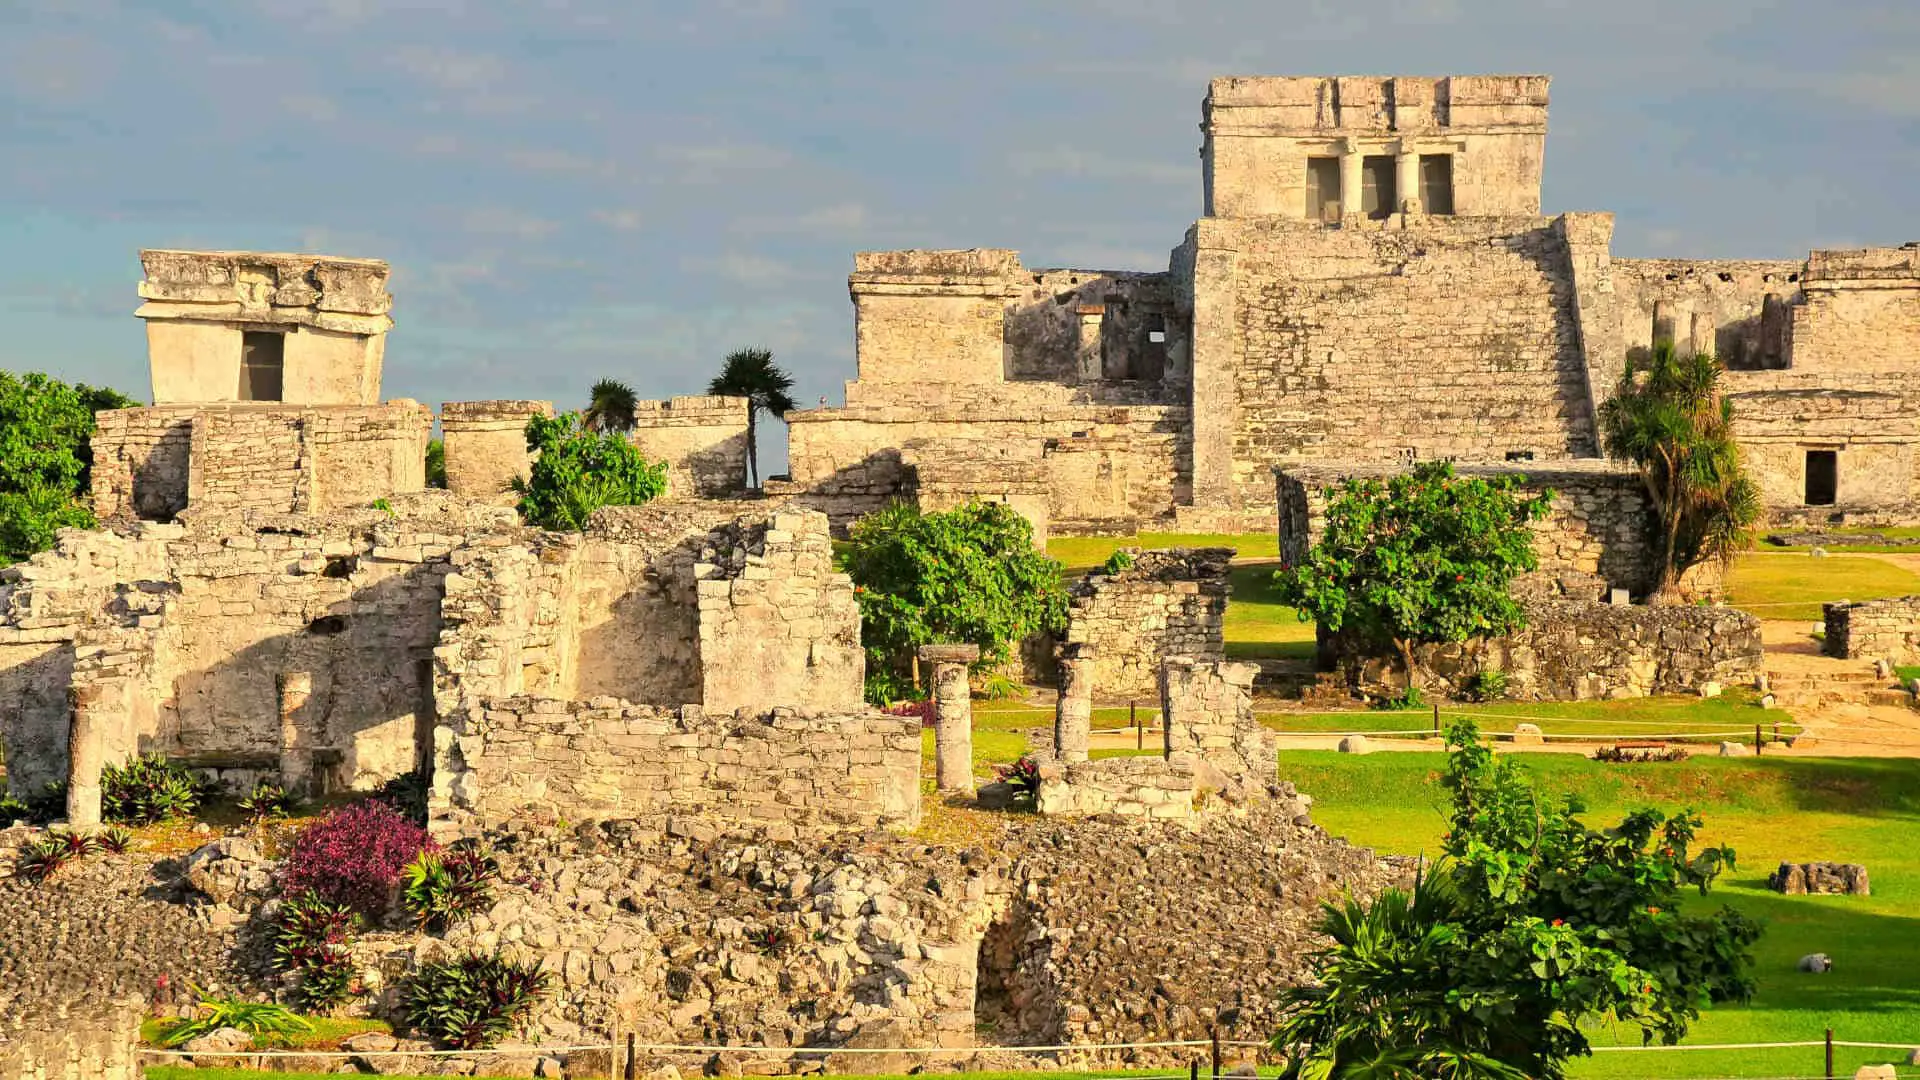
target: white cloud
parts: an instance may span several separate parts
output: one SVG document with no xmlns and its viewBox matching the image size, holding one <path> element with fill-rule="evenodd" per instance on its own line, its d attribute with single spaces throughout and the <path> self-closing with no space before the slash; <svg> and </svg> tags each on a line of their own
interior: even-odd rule
<svg viewBox="0 0 1920 1080">
<path fill-rule="evenodd" d="M 506 236 L 521 240 L 537 240 L 552 234 L 558 227 L 558 222 L 501 206 L 486 206 L 469 209 L 461 217 L 461 228 L 466 232 L 479 235 Z"/>
<path fill-rule="evenodd" d="M 592 172 L 609 173 L 613 171 L 611 163 L 600 161 L 591 157 L 559 149 L 535 149 L 521 148 L 507 151 L 504 156 L 508 164 L 527 171 L 549 173 L 588 173 Z"/>
<path fill-rule="evenodd" d="M 499 57 L 484 53 L 469 52 L 433 46 L 407 45 L 392 50 L 387 57 L 390 63 L 413 78 L 443 90 L 458 92 L 485 90 L 501 81 L 507 74 L 506 64 Z"/>
<path fill-rule="evenodd" d="M 340 110 L 337 104 L 325 96 L 309 94 L 289 94 L 280 99 L 282 107 L 296 117 L 315 123 L 331 123 L 339 118 Z"/>
<path fill-rule="evenodd" d="M 687 260 L 684 265 L 688 270 L 712 275 L 739 285 L 761 287 L 795 281 L 805 276 L 798 268 L 767 256 L 751 253 L 729 252 L 713 257 Z"/>
<path fill-rule="evenodd" d="M 618 231 L 627 232 L 636 231 L 641 228 L 644 220 L 641 213 L 632 209 L 594 210 L 591 215 L 592 219 Z"/>
</svg>

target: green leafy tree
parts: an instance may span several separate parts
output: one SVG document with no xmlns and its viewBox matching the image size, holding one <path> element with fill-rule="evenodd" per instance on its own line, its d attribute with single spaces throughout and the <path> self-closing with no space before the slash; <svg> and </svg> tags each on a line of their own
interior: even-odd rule
<svg viewBox="0 0 1920 1080">
<path fill-rule="evenodd" d="M 425 457 L 425 480 L 428 487 L 443 489 L 447 487 L 445 452 L 445 445 L 443 439 L 431 439 L 427 445 Z"/>
<path fill-rule="evenodd" d="M 636 393 L 628 384 L 612 379 L 605 379 L 595 382 L 589 391 L 589 403 L 583 414 L 583 427 L 589 432 L 625 434 L 635 429 L 637 422 L 636 416 L 638 401 Z"/>
<path fill-rule="evenodd" d="M 37 372 L 19 375 L 0 370 L 0 566 L 51 547 L 58 528 L 90 528 L 96 523 L 87 502 L 91 460 L 90 438 L 95 428 L 95 411 L 129 407 L 136 403 L 115 391 L 78 384 L 68 384 Z"/>
<path fill-rule="evenodd" d="M 1680 355 L 1671 341 L 1659 341 L 1644 359 L 1630 358 L 1617 391 L 1601 408 L 1600 420 L 1607 453 L 1637 466 L 1655 510 L 1662 553 L 1654 596 L 1657 600 L 1675 600 L 1685 571 L 1709 559 L 1728 560 L 1751 541 L 1748 529 L 1763 512 L 1758 488 L 1745 473 L 1732 429 L 1733 407 L 1718 391 L 1722 365 L 1709 354 Z"/>
<path fill-rule="evenodd" d="M 749 400 L 747 439 L 749 473 L 751 486 L 757 488 L 761 482 L 757 464 L 757 415 L 763 411 L 782 417 L 796 407 L 791 395 L 794 383 L 792 377 L 775 363 L 771 352 L 763 348 L 748 348 L 735 351 L 725 358 L 721 372 L 713 378 L 708 387 L 708 394 L 745 397 Z"/>
<path fill-rule="evenodd" d="M 566 531 L 582 531 L 593 511 L 608 505 L 637 505 L 648 501 L 664 493 L 666 465 L 651 463 L 621 434 L 587 431 L 580 414 L 569 412 L 552 418 L 533 416 L 525 428 L 528 448 L 538 454 L 529 477 L 515 477 L 511 489 L 521 497 L 517 508 L 524 522 L 543 528 Z"/>
<path fill-rule="evenodd" d="M 910 504 L 895 503 L 854 523 L 841 563 L 854 582 L 862 617 L 862 639 L 869 657 L 870 695 L 893 689 L 918 646 L 934 643 L 973 643 L 981 649 L 981 665 L 990 666 L 1004 660 L 1014 644 L 1035 633 L 1063 629 L 1067 604 L 1059 564 L 1036 549 L 1030 522 L 1004 503 L 974 502 L 944 512 L 924 513 Z"/>
<path fill-rule="evenodd" d="M 1581 1025 L 1603 1019 L 1638 1026 L 1646 1041 L 1676 1044 L 1709 1003 L 1748 1001 L 1754 989 L 1751 949 L 1762 928 L 1737 910 L 1682 911 L 1689 890 L 1704 896 L 1735 855 L 1726 847 L 1693 848 L 1701 819 L 1687 811 L 1670 818 L 1652 809 L 1635 810 L 1614 827 L 1596 830 L 1582 822 L 1579 800 L 1541 797 L 1523 766 L 1482 746 L 1477 729 L 1466 723 L 1449 730 L 1450 759 L 1443 779 L 1453 802 L 1444 858 L 1420 877 L 1411 891 L 1387 890 L 1370 902 L 1349 899 L 1325 905 L 1322 927 L 1333 943 L 1312 959 L 1318 985 L 1289 989 L 1275 1046 L 1289 1053 L 1287 1080 L 1478 1078 L 1485 1080 L 1559 1080 L 1568 1061 L 1591 1052 Z"/>
<path fill-rule="evenodd" d="M 1280 600 L 1330 633 L 1347 634 L 1372 647 L 1392 647 L 1401 659 L 1410 688 L 1418 688 L 1413 652 L 1416 645 L 1508 633 L 1525 622 L 1523 610 L 1509 589 L 1515 576 L 1537 568 L 1529 523 L 1545 515 L 1552 492 L 1528 499 L 1516 493 L 1520 476 L 1462 477 L 1446 462 L 1429 462 L 1388 478 L 1349 478 L 1331 493 L 1323 536 L 1300 564 L 1274 574 Z"/>
</svg>

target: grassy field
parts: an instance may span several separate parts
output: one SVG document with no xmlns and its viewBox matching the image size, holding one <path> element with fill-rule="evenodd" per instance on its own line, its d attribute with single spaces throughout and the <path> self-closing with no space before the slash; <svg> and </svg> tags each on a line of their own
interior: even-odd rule
<svg viewBox="0 0 1920 1080">
<path fill-rule="evenodd" d="M 1766 619 L 1818 621 L 1823 617 L 1822 603 L 1840 600 L 1861 600 L 1920 594 L 1920 575 L 1880 559 L 1841 555 L 1815 558 L 1808 555 L 1760 551 L 1739 556 L 1728 576 L 1729 603 Z"/>
<path fill-rule="evenodd" d="M 1836 540 L 1823 545 L 1829 550 L 1877 553 L 1920 553 L 1920 547 L 1853 543 L 1847 537 L 1869 535 L 1875 535 L 1889 539 L 1920 538 L 1920 527 L 1906 526 L 1885 527 L 1863 526 L 1827 526 L 1817 528 L 1799 529 L 1788 527 L 1763 530 L 1756 534 L 1756 546 L 1759 551 L 1805 552 L 1811 549 L 1806 545 L 1774 545 L 1765 542 L 1764 537 L 1769 534 L 1814 531 L 1836 535 Z"/>
<path fill-rule="evenodd" d="M 1277 533 L 1221 534 L 1148 533 L 1126 537 L 1055 537 L 1049 539 L 1046 550 L 1049 555 L 1063 564 L 1069 572 L 1084 572 L 1103 564 L 1112 552 L 1121 548 L 1137 548 L 1145 550 L 1160 550 L 1181 547 L 1230 547 L 1236 549 L 1236 560 L 1277 559 Z"/>
<path fill-rule="evenodd" d="M 1690 1043 L 1734 1043 L 1818 1039 L 1831 1026 L 1840 1040 L 1920 1044 L 1920 845 L 1920 762 L 1910 760 L 1702 758 L 1673 763 L 1604 765 L 1569 755 L 1537 755 L 1524 761 L 1546 790 L 1579 794 L 1590 806 L 1589 820 L 1603 822 L 1634 806 L 1693 807 L 1705 817 L 1704 841 L 1730 843 L 1739 854 L 1739 868 L 1704 903 L 1730 902 L 1767 922 L 1768 930 L 1757 951 L 1761 990 L 1750 1006 L 1714 1008 L 1694 1027 Z M 1315 797 L 1314 818 L 1332 833 L 1385 852 L 1435 852 L 1443 829 L 1443 793 L 1434 782 L 1444 761 L 1440 754 L 1408 753 L 1360 757 L 1310 750 L 1282 753 L 1281 774 Z M 1575 1069 L 1579 1077 L 1808 1076 L 1820 1074 L 1820 1050 L 1627 1053 L 1602 1054 Z M 1874 876 L 1872 897 L 1783 897 L 1764 888 L 1770 868 L 1787 859 L 1862 862 Z M 1832 955 L 1836 970 L 1823 977 L 1795 971 L 1800 956 L 1817 951 Z M 1843 1076 L 1866 1061 L 1904 1060 L 1904 1054 L 1861 1050 L 1842 1054 Z M 1635 1044 L 1638 1035 L 1624 1030 L 1597 1032 L 1597 1040 Z"/>
</svg>

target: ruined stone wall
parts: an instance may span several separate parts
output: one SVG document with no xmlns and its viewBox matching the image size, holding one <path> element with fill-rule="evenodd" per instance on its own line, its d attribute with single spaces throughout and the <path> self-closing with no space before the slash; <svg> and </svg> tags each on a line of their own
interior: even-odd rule
<svg viewBox="0 0 1920 1080">
<path fill-rule="evenodd" d="M 1497 461 L 1510 453 L 1529 453 L 1540 459 L 1595 456 L 1597 449 L 1566 237 L 1542 218 L 1433 218 L 1395 228 L 1357 221 L 1337 228 L 1278 218 L 1241 221 L 1202 220 L 1189 238 L 1194 264 L 1195 416 L 1195 504 L 1264 509 L 1274 506 L 1269 470 L 1273 465 L 1329 458 L 1377 461 L 1450 457 Z"/>
<path fill-rule="evenodd" d="M 1006 378 L 1004 339 L 1006 304 L 1020 287 L 1022 273 L 1017 252 L 1005 249 L 909 250 L 857 253 L 849 285 L 855 308 L 855 339 L 860 381 L 873 384 L 996 383 Z"/>
<path fill-rule="evenodd" d="M 1637 259 L 1612 259 L 1612 281 L 1621 324 L 1621 345 L 1628 350 L 1649 348 L 1657 340 L 1671 340 L 1681 351 L 1711 353 L 1730 369 L 1753 370 L 1785 367 L 1788 360 L 1788 307 L 1799 302 L 1804 261 Z"/>
<path fill-rule="evenodd" d="M 47 1002 L 27 1015 L 14 1018 L 0 1033 L 0 1075 L 12 1080 L 140 1080 L 143 1074 L 136 1049 L 140 1042 L 140 1024 L 145 1012 L 145 1000 L 134 997 L 107 1004 L 102 1012 L 83 1006 L 72 1016 L 63 1003 Z"/>
<path fill-rule="evenodd" d="M 551 402 L 528 400 L 444 402 L 440 417 L 444 443 L 447 489 L 459 495 L 505 505 L 517 501 L 508 485 L 513 479 L 528 477 L 535 456 L 527 447 L 525 432 L 527 421 L 535 416 L 551 417 L 555 411 Z"/>
<path fill-rule="evenodd" d="M 1763 667 L 1759 619 L 1746 612 L 1726 607 L 1609 605 L 1585 601 L 1537 599 L 1527 603 L 1527 625 L 1508 637 L 1420 647 L 1415 655 L 1423 687 L 1446 695 L 1462 691 L 1474 674 L 1495 669 L 1506 673 L 1509 697 L 1528 700 L 1589 700 L 1697 693 L 1708 684 L 1734 685 L 1752 679 Z M 1399 680 L 1397 658 L 1362 658 L 1342 643 L 1331 643 L 1330 648 L 1357 683 L 1374 686 Z"/>
<path fill-rule="evenodd" d="M 1043 380 L 1067 385 L 1104 382 L 1180 383 L 1190 376 L 1190 358 L 1185 324 L 1176 314 L 1175 286 L 1169 274 L 1064 269 L 1035 269 L 1028 273 L 1031 282 L 1008 301 L 1003 326 L 1009 380 Z"/>
<path fill-rule="evenodd" d="M 1906 247 L 1812 252 L 1803 281 L 1805 302 L 1793 308 L 1789 365 L 1797 370 L 1852 376 L 1877 374 L 1910 376 L 1920 353 L 1920 247 Z"/>
<path fill-rule="evenodd" d="M 1723 376 L 1723 390 L 1734 409 L 1734 433 L 1742 448 L 1744 465 L 1760 488 L 1762 500 L 1776 520 L 1826 521 L 1838 513 L 1846 520 L 1872 520 L 1890 524 L 1920 519 L 1920 416 L 1910 378 L 1790 371 L 1733 371 Z M 1807 459 L 1809 451 L 1833 452 L 1837 485 L 1832 505 L 1807 505 Z"/>
<path fill-rule="evenodd" d="M 1652 527 L 1644 486 L 1636 472 L 1599 461 L 1562 460 L 1489 465 L 1464 464 L 1456 467 L 1462 475 L 1525 477 L 1518 490 L 1525 497 L 1550 489 L 1556 493 L 1546 517 L 1531 524 L 1539 569 L 1518 586 L 1523 590 L 1538 586 L 1579 598 L 1602 599 L 1608 588 L 1624 588 L 1638 597 L 1655 587 Z M 1324 532 L 1327 492 L 1348 477 L 1386 477 L 1400 470 L 1366 463 L 1335 463 L 1276 469 L 1280 554 L 1283 565 L 1297 565 Z M 1693 579 L 1699 588 L 1710 589 L 1717 577 L 1704 571 Z"/>
<path fill-rule="evenodd" d="M 1824 626 L 1823 653 L 1836 658 L 1885 660 L 1898 666 L 1920 662 L 1920 597 L 1910 596 L 1864 602 L 1826 604 L 1823 608 Z"/>
<path fill-rule="evenodd" d="M 1093 693 L 1107 699 L 1151 697 L 1159 692 L 1161 664 L 1169 657 L 1184 656 L 1204 660 L 1224 660 L 1223 620 L 1229 593 L 1228 572 L 1233 548 L 1208 548 L 1159 551 L 1131 550 L 1133 566 L 1110 575 L 1097 570 L 1070 585 L 1068 620 L 1065 643 L 1091 645 L 1093 658 Z"/>
<path fill-rule="evenodd" d="M 920 721 L 870 712 L 827 714 L 780 709 L 769 713 L 713 714 L 694 706 L 668 710 L 602 700 L 594 703 L 517 697 L 475 701 L 444 719 L 437 746 L 430 818 L 436 835 L 467 833 L 537 808 L 560 813 L 572 820 L 617 818 L 664 830 L 670 817 L 704 817 L 749 824 L 844 828 L 917 825 L 919 817 Z"/>
<path fill-rule="evenodd" d="M 301 407 L 272 404 L 227 404 L 191 408 L 149 407 L 101 413 L 93 445 L 92 487 L 97 514 L 104 519 L 126 518 L 169 519 L 191 506 L 196 513 L 248 508 L 273 512 L 318 513 L 341 507 L 364 506 L 377 499 L 422 490 L 425 485 L 425 449 L 433 417 L 415 402 L 398 401 L 376 406 Z"/>
<path fill-rule="evenodd" d="M 1049 533 L 1050 492 L 1048 463 L 1032 453 L 1040 447 L 1009 447 L 983 442 L 929 442 L 914 440 L 903 448 L 901 456 L 903 474 L 900 495 L 926 512 L 940 512 L 978 501 L 1006 503 L 1032 525 L 1034 543 L 1044 550 Z"/>
<path fill-rule="evenodd" d="M 721 498 L 736 495 L 746 487 L 748 399 L 738 397 L 694 396 L 636 403 L 636 427 L 629 437 L 649 460 L 667 463 L 668 496 Z"/>
</svg>

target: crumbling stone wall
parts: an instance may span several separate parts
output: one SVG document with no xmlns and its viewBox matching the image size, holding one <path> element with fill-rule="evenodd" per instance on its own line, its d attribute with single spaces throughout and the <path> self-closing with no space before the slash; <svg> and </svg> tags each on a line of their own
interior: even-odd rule
<svg viewBox="0 0 1920 1080">
<path fill-rule="evenodd" d="M 1920 662 L 1920 595 L 1863 602 L 1828 603 L 1823 606 L 1824 628 L 1823 653 L 1836 658 L 1886 660 L 1898 666 Z"/>
<path fill-rule="evenodd" d="M 1110 575 L 1098 570 L 1070 584 L 1066 643 L 1093 647 L 1093 694 L 1108 699 L 1157 695 L 1161 666 L 1168 657 L 1186 656 L 1205 661 L 1224 659 L 1223 621 L 1229 593 L 1228 570 L 1234 551 L 1230 547 L 1144 551 L 1128 549 L 1134 560 L 1130 567 Z"/>
<path fill-rule="evenodd" d="M 140 1024 L 145 1012 L 145 1001 L 136 997 L 114 1002 L 99 1012 L 83 1007 L 72 1013 L 52 1002 L 0 1030 L 0 1075 L 13 1080 L 140 1080 L 143 1072 L 135 1049 L 140 1041 Z"/>
<path fill-rule="evenodd" d="M 1034 543 L 1043 550 L 1049 534 L 1050 492 L 1046 462 L 1030 453 L 1040 447 L 1019 448 L 979 442 L 935 442 L 913 439 L 903 449 L 901 495 L 925 512 L 946 511 L 975 501 L 1004 502 L 1032 525 Z"/>
<path fill-rule="evenodd" d="M 529 477 L 534 456 L 527 446 L 525 431 L 528 420 L 536 416 L 552 417 L 554 410 L 552 402 L 529 400 L 443 402 L 440 417 L 444 443 L 447 489 L 465 497 L 502 504 L 517 501 L 509 486 L 513 479 Z"/>
<path fill-rule="evenodd" d="M 1460 693 L 1479 672 L 1497 670 L 1506 673 L 1508 696 L 1528 700 L 1588 700 L 1699 693 L 1707 684 L 1733 685 L 1753 679 L 1764 667 L 1759 620 L 1749 613 L 1726 607 L 1613 605 L 1574 600 L 1535 599 L 1527 604 L 1527 624 L 1508 637 L 1419 647 L 1414 654 L 1423 687 L 1444 694 Z M 1323 647 L 1359 685 L 1376 685 L 1401 682 L 1398 658 L 1367 656 L 1344 641 L 1323 642 Z"/>
<path fill-rule="evenodd" d="M 1515 585 L 1519 591 L 1546 591 L 1586 599 L 1601 599 L 1609 588 L 1624 588 L 1637 597 L 1649 592 L 1655 585 L 1653 527 L 1643 483 L 1635 471 L 1595 460 L 1561 460 L 1490 465 L 1461 463 L 1456 470 L 1465 476 L 1521 476 L 1520 492 L 1529 497 L 1550 489 L 1556 493 L 1546 516 L 1532 525 L 1538 570 Z M 1297 565 L 1323 534 L 1328 491 L 1347 478 L 1385 477 L 1401 470 L 1390 466 L 1345 462 L 1277 468 L 1278 542 L 1282 565 Z M 1709 589 L 1716 580 L 1711 566 L 1692 576 L 1697 588 Z"/>
<path fill-rule="evenodd" d="M 104 519 L 170 520 L 190 506 L 197 512 L 253 509 L 284 513 L 321 513 L 338 508 L 368 505 L 376 499 L 422 490 L 425 485 L 425 449 L 432 422 L 431 413 L 418 403 L 404 400 L 369 406 L 287 406 L 273 403 L 141 408 L 101 412 L 93 442 L 92 490 L 96 514 Z"/>
<path fill-rule="evenodd" d="M 1783 369 L 1789 361 L 1789 306 L 1800 302 L 1804 261 L 1612 259 L 1611 278 L 1622 327 L 1622 345 L 1628 350 L 1650 348 L 1655 341 L 1668 340 L 1685 352 L 1711 353 L 1731 370 Z"/>
<path fill-rule="evenodd" d="M 667 462 L 668 496 L 683 498 L 699 497 L 722 498 L 737 495 L 746 487 L 748 406 L 747 398 L 716 396 L 683 396 L 664 401 L 638 401 L 635 414 L 636 427 L 629 437 L 649 460 Z"/>
<path fill-rule="evenodd" d="M 588 702 L 518 697 L 467 700 L 464 708 L 445 718 L 436 739 L 431 821 L 436 834 L 466 833 L 543 807 L 572 818 L 623 819 L 661 830 L 673 816 L 707 817 L 744 823 L 847 827 L 917 825 L 919 814 L 920 723 L 871 711 L 833 715 L 778 709 L 766 714 L 709 713 L 694 704 L 673 711 L 604 699 Z"/>
</svg>

